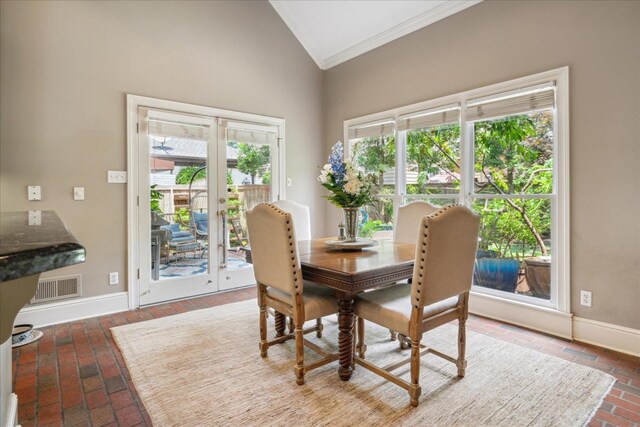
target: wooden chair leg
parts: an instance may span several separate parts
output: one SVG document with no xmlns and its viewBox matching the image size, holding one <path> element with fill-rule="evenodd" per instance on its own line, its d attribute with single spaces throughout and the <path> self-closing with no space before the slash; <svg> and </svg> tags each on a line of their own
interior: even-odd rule
<svg viewBox="0 0 640 427">
<path fill-rule="evenodd" d="M 294 333 L 294 324 L 293 319 L 294 318 L 290 317 L 288 319 L 288 324 L 289 334 Z"/>
<path fill-rule="evenodd" d="M 363 318 L 357 317 L 357 339 L 358 343 L 357 346 L 358 356 L 363 359 L 365 358 L 366 349 L 365 340 L 365 322 Z"/>
<path fill-rule="evenodd" d="M 398 334 L 399 348 L 402 350 L 408 349 L 409 347 L 409 346 L 406 341 L 407 341 L 407 337 L 406 336 L 402 334 Z"/>
<path fill-rule="evenodd" d="M 297 385 L 304 385 L 304 344 L 303 325 L 296 325 L 294 333 L 295 335 L 296 359 L 296 365 L 294 369 Z"/>
<path fill-rule="evenodd" d="M 397 332 L 390 329 L 389 328 L 390 336 L 391 341 L 396 341 L 397 339 Z"/>
<path fill-rule="evenodd" d="M 465 371 L 467 363 L 465 359 L 466 339 L 466 316 L 462 316 L 459 320 L 458 331 L 458 356 L 456 365 L 458 370 L 458 377 L 465 377 Z"/>
<path fill-rule="evenodd" d="M 269 346 L 267 339 L 267 333 L 266 310 L 266 306 L 262 305 L 260 308 L 260 319 L 259 323 L 260 333 L 260 341 L 259 345 L 261 357 L 267 357 L 267 354 Z"/>
<path fill-rule="evenodd" d="M 316 318 L 316 329 L 317 327 L 316 334 L 317 338 L 322 338 L 322 334 L 323 328 L 322 318 L 318 318 L 317 320 Z"/>
<path fill-rule="evenodd" d="M 276 311 L 274 316 L 275 320 L 275 325 L 276 337 L 280 337 L 285 335 L 285 327 L 286 319 L 285 315 L 277 311 Z"/>
<path fill-rule="evenodd" d="M 411 406 L 416 407 L 418 406 L 419 402 L 418 400 L 421 393 L 421 387 L 419 386 L 420 364 L 420 340 L 411 340 L 411 361 L 410 368 L 411 382 L 409 390 L 410 402 Z"/>
</svg>

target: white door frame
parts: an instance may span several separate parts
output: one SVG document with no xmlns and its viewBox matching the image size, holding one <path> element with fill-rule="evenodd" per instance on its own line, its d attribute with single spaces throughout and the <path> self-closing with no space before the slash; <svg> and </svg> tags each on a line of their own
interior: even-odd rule
<svg viewBox="0 0 640 427">
<path fill-rule="evenodd" d="M 140 307 L 140 261 L 139 252 L 140 238 L 138 228 L 139 155 L 138 150 L 138 107 L 144 107 L 169 110 L 236 121 L 253 122 L 277 127 L 279 138 L 278 162 L 280 171 L 277 177 L 272 177 L 274 191 L 281 198 L 285 198 L 285 123 L 284 119 L 190 104 L 135 95 L 127 94 L 127 221 L 127 247 L 128 251 L 127 286 L 129 309 L 134 309 Z M 215 259 L 212 255 L 209 259 Z M 217 245 L 217 241 L 212 243 Z"/>
</svg>

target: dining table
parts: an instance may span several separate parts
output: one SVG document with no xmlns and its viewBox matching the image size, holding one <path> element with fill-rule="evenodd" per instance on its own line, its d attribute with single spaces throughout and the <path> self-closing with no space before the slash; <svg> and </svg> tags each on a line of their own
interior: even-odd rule
<svg viewBox="0 0 640 427">
<path fill-rule="evenodd" d="M 336 250 L 327 245 L 325 241 L 336 238 L 322 238 L 298 242 L 299 257 L 303 278 L 334 290 L 338 301 L 338 327 L 339 331 L 338 340 L 339 363 L 338 374 L 343 381 L 348 381 L 351 377 L 353 368 L 354 318 L 354 302 L 357 294 L 370 290 L 394 285 L 412 277 L 415 258 L 415 245 L 384 240 L 375 241 L 375 245 L 357 250 Z"/>
</svg>

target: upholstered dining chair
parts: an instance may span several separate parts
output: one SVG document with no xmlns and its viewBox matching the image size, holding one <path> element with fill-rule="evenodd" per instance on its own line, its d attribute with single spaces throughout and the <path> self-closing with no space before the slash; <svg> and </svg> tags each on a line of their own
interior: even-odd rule
<svg viewBox="0 0 640 427">
<path fill-rule="evenodd" d="M 316 345 L 304 339 L 304 334 L 318 330 L 317 326 L 303 330 L 304 321 L 321 318 L 338 312 L 338 304 L 333 292 L 327 288 L 303 280 L 298 255 L 298 249 L 292 215 L 271 204 L 263 203 L 246 213 L 251 243 L 253 264 L 258 293 L 258 303 L 260 310 L 260 355 L 267 358 L 267 352 L 270 346 L 291 339 L 295 339 L 296 358 L 295 373 L 297 384 L 304 384 L 304 376 L 307 371 L 338 359 L 338 354 L 329 354 Z M 273 340 L 267 342 L 266 307 L 271 307 L 277 312 L 293 318 L 294 332 L 277 337 Z M 303 353 L 304 345 L 324 356 L 320 361 L 305 365 Z"/>
<path fill-rule="evenodd" d="M 399 207 L 395 220 L 394 229 L 394 242 L 399 243 L 404 243 L 415 244 L 417 237 L 421 221 L 423 217 L 437 211 L 439 208 L 427 202 L 418 200 Z M 401 349 L 406 349 L 405 335 L 400 335 L 399 345 Z M 397 338 L 397 332 L 390 329 L 391 339 L 394 342 Z"/>
<path fill-rule="evenodd" d="M 296 237 L 298 241 L 311 239 L 310 214 L 309 207 L 294 201 L 282 199 L 271 203 L 286 212 L 291 213 L 293 221 Z M 277 335 L 282 333 L 278 331 L 285 320 L 283 315 L 275 311 L 274 315 Z M 317 337 L 321 339 L 323 328 L 322 319 L 317 319 Z M 293 319 L 289 317 L 289 332 L 293 333 Z"/>
<path fill-rule="evenodd" d="M 311 239 L 310 214 L 309 207 L 294 201 L 288 200 L 279 200 L 271 203 L 286 212 L 288 212 L 292 215 L 295 228 L 295 233 L 298 241 Z"/>
<path fill-rule="evenodd" d="M 411 406 L 417 406 L 421 390 L 419 384 L 420 356 L 430 352 L 456 364 L 459 378 L 464 376 L 466 367 L 465 354 L 466 337 L 465 325 L 468 314 L 468 298 L 472 281 L 479 226 L 479 216 L 464 206 L 454 205 L 445 207 L 422 219 L 419 227 L 412 283 L 398 285 L 380 290 L 362 294 L 356 300 L 354 312 L 358 319 L 358 357 L 355 362 L 409 391 Z M 382 369 L 364 360 L 364 320 L 368 320 L 387 328 L 395 330 L 409 338 L 411 349 L 411 358 L 401 363 L 394 364 L 392 368 Z M 454 358 L 420 344 L 423 333 L 456 319 L 458 320 L 458 357 Z M 410 362 L 410 383 L 394 375 L 389 370 Z"/>
<path fill-rule="evenodd" d="M 439 209 L 438 207 L 424 201 L 418 200 L 399 207 L 395 221 L 394 228 L 394 241 L 397 243 L 406 243 L 415 244 L 417 237 L 421 221 L 424 216 L 429 215 Z"/>
</svg>

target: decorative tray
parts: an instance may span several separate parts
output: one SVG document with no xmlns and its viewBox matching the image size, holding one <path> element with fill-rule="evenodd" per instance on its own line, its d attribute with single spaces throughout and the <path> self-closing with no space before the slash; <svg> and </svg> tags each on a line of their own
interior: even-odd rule
<svg viewBox="0 0 640 427">
<path fill-rule="evenodd" d="M 325 244 L 328 248 L 333 250 L 352 251 L 357 251 L 369 247 L 375 246 L 379 243 L 375 240 L 362 238 L 358 238 L 355 242 L 347 242 L 335 239 L 326 240 Z"/>
</svg>

